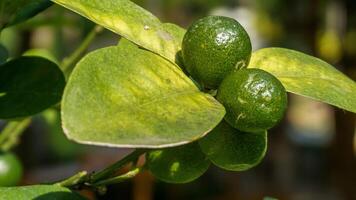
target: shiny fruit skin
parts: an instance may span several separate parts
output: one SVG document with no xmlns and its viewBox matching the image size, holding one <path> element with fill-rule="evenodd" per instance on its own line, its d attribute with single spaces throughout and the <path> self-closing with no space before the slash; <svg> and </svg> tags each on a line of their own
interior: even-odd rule
<svg viewBox="0 0 356 200">
<path fill-rule="evenodd" d="M 183 39 L 182 48 L 182 55 L 185 67 L 189 74 L 200 84 L 205 88 L 212 89 L 217 89 L 224 77 L 232 71 L 247 67 L 251 56 L 251 48 L 252 50 L 250 39 L 244 28 L 235 20 L 231 18 L 219 16 L 208 16 L 197 21 L 189 27 Z"/>
<path fill-rule="evenodd" d="M 287 107 L 287 93 L 280 81 L 271 74 L 261 69 L 242 69 L 227 76 L 221 84 L 218 90 L 217 99 L 225 106 L 227 114 L 226 114 L 225 119 L 231 126 L 242 131 L 249 132 L 260 132 L 271 128 L 277 124 L 282 118 Z"/>
</svg>

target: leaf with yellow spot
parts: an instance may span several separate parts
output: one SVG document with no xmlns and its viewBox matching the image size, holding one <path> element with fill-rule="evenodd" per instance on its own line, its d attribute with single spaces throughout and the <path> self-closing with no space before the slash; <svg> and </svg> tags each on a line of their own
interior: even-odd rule
<svg viewBox="0 0 356 200">
<path fill-rule="evenodd" d="M 264 48 L 253 53 L 251 59 L 249 67 L 252 68 L 259 68 L 268 71 L 278 78 L 289 92 L 308 97 L 327 103 L 352 112 L 356 113 L 356 86 L 355 82 L 327 63 L 317 58 L 292 50 L 280 48 Z"/>
<path fill-rule="evenodd" d="M 98 0 L 52 0 L 52 1 L 65 7 L 79 14 L 104 27 L 124 37 L 140 46 L 156 53 L 164 57 L 172 62 L 176 62 L 176 54 L 180 49 L 182 40 L 185 30 L 173 24 L 167 24 L 161 23 L 159 19 L 146 10 L 140 7 L 134 3 L 128 0 L 104 0 L 106 1 Z"/>
<path fill-rule="evenodd" d="M 124 42 L 118 46 L 105 48 L 96 51 L 89 54 L 78 63 L 69 80 L 64 92 L 62 104 L 62 120 L 64 130 L 68 138 L 80 143 L 117 147 L 152 148 L 170 147 L 189 143 L 202 137 L 215 127 L 221 120 L 225 113 L 224 107 L 211 96 L 200 91 L 188 77 L 178 68 L 170 62 L 155 54 Z"/>
</svg>

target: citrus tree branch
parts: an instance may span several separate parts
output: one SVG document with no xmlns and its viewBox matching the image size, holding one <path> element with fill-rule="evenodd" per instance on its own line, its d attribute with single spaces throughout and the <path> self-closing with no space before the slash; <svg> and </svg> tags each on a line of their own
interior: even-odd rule
<svg viewBox="0 0 356 200">
<path fill-rule="evenodd" d="M 86 178 L 88 173 L 86 171 L 82 171 L 66 179 L 55 184 L 56 185 L 64 187 L 70 187 L 81 183 L 85 181 Z"/>
<path fill-rule="evenodd" d="M 8 151 L 9 150 L 15 145 L 16 145 L 20 136 L 27 128 L 30 124 L 31 122 L 31 118 L 29 117 L 27 118 L 25 118 L 20 121 L 12 121 L 8 123 L 2 131 L 0 135 L 0 149 L 4 151 Z"/>
<path fill-rule="evenodd" d="M 64 59 L 61 65 L 61 67 L 66 76 L 68 77 L 75 65 L 81 58 L 84 55 L 92 41 L 96 38 L 97 35 L 101 33 L 104 29 L 103 27 L 99 26 L 95 26 L 91 31 L 85 38 L 78 48 L 68 57 Z"/>
<path fill-rule="evenodd" d="M 86 186 L 99 188 L 102 186 L 121 182 L 134 177 L 143 169 L 136 167 L 128 172 L 122 175 L 115 177 L 111 177 L 120 169 L 127 164 L 134 162 L 134 164 L 137 160 L 145 151 L 141 149 L 134 151 L 120 160 L 108 167 L 101 171 L 89 175 L 86 171 L 82 171 L 66 179 L 54 184 L 65 187 Z"/>
<path fill-rule="evenodd" d="M 139 149 L 137 149 L 122 159 L 113 164 L 105 169 L 99 172 L 92 174 L 90 180 L 91 183 L 95 183 L 101 180 L 109 177 L 116 173 L 117 171 L 125 165 L 131 162 L 133 162 L 137 160 L 139 156 L 141 156 L 144 152 L 145 154 L 145 150 Z"/>
<path fill-rule="evenodd" d="M 122 175 L 111 178 L 97 182 L 92 185 L 96 187 L 100 186 L 104 186 L 114 184 L 120 183 L 127 180 L 132 178 L 136 176 L 136 175 L 142 171 L 142 168 L 135 168 Z"/>
</svg>

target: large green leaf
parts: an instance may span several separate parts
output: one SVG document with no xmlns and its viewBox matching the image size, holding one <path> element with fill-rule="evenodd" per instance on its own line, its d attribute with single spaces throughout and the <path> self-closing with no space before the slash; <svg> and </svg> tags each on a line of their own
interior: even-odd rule
<svg viewBox="0 0 356 200">
<path fill-rule="evenodd" d="M 225 114 L 224 108 L 210 95 L 200 92 L 189 78 L 178 68 L 170 62 L 155 54 L 132 45 L 120 45 L 116 47 L 111 47 L 98 50 L 89 54 L 78 63 L 70 78 L 65 90 L 62 103 L 62 113 L 63 127 L 68 138 L 81 143 L 120 147 L 135 147 L 154 148 L 174 146 L 191 142 L 202 137 L 219 123 Z"/>
<path fill-rule="evenodd" d="M 229 124 L 224 121 L 222 121 L 218 126 L 205 137 L 198 141 L 202 150 L 212 162 L 217 166 L 226 170 L 237 171 L 243 171 L 251 168 L 257 165 L 261 161 L 265 154 L 267 149 L 267 132 L 257 133 L 245 133 L 233 128 Z"/>
<path fill-rule="evenodd" d="M 288 91 L 297 94 L 319 100 L 349 111 L 356 113 L 356 86 L 355 82 L 327 63 L 317 58 L 292 50 L 280 48 L 266 48 L 254 52 L 251 58 L 249 67 L 254 68 L 259 68 L 268 71 L 277 77 L 283 84 Z"/>
<path fill-rule="evenodd" d="M 21 57 L 10 61 L 0 66 L 0 119 L 6 119 L 29 116 L 37 113 L 59 102 L 65 85 L 65 80 L 63 74 L 57 65 L 46 59 L 38 57 Z"/>
<path fill-rule="evenodd" d="M 154 176 L 161 180 L 165 182 L 172 183 L 185 183 L 190 182 L 198 178 L 206 172 L 210 165 L 210 161 L 206 157 L 202 151 L 197 143 L 192 143 L 187 145 L 160 150 L 156 150 L 149 152 L 146 156 L 148 169 L 152 172 Z"/>
<path fill-rule="evenodd" d="M 53 4 L 50 0 L 1 0 L 0 5 L 0 29 L 4 26 L 8 27 L 22 22 L 34 16 L 47 8 Z"/>
<path fill-rule="evenodd" d="M 180 49 L 182 40 L 185 30 L 173 24 L 164 24 L 160 22 L 158 18 L 139 6 L 128 0 L 89 0 L 53 0 L 52 1 L 65 7 L 116 33 L 121 35 L 131 41 L 166 58 L 175 63 L 176 54 Z"/>
<path fill-rule="evenodd" d="M 0 199 L 3 200 L 85 200 L 85 198 L 76 193 L 75 193 L 68 189 L 63 187 L 52 185 L 35 185 L 31 186 L 11 187 L 0 187 Z"/>
</svg>

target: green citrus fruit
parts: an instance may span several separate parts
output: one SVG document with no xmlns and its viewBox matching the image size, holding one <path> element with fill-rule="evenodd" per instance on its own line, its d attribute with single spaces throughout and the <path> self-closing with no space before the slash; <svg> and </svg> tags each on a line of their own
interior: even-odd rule
<svg viewBox="0 0 356 200">
<path fill-rule="evenodd" d="M 278 79 L 269 73 L 259 69 L 242 69 L 227 76 L 223 81 L 218 89 L 217 98 L 226 108 L 226 113 L 225 120 L 233 127 L 242 131 L 249 132 L 260 132 L 273 127 L 280 121 L 284 114 L 287 106 L 287 95 L 285 89 Z"/>
<path fill-rule="evenodd" d="M 216 89 L 227 74 L 234 70 L 246 67 L 249 62 L 251 54 L 251 44 L 249 36 L 242 26 L 235 20 L 231 18 L 219 16 L 208 16 L 197 21 L 189 27 L 184 37 L 182 45 L 182 55 L 184 63 L 186 69 L 192 77 L 206 88 L 212 89 Z"/>
<path fill-rule="evenodd" d="M 152 173 L 156 177 L 161 180 L 165 182 L 172 183 L 185 183 L 190 182 L 196 179 L 205 173 L 210 166 L 210 162 L 202 151 L 197 143 L 193 143 L 185 145 L 161 150 L 156 150 L 149 152 L 146 156 L 147 164 L 148 168 Z"/>
<path fill-rule="evenodd" d="M 244 171 L 249 169 L 257 165 L 262 160 L 266 153 L 267 147 L 267 131 L 255 133 L 248 133 L 240 131 L 234 128 L 227 123 L 224 119 L 223 121 L 203 138 L 199 142 L 201 149 L 210 160 L 213 164 L 223 169 L 231 171 Z"/>
<path fill-rule="evenodd" d="M 18 159 L 14 154 L 10 153 L 5 153 L 1 152 L 0 155 L 0 186 L 6 187 L 7 186 L 15 186 L 20 181 L 23 172 L 22 165 Z"/>
</svg>

